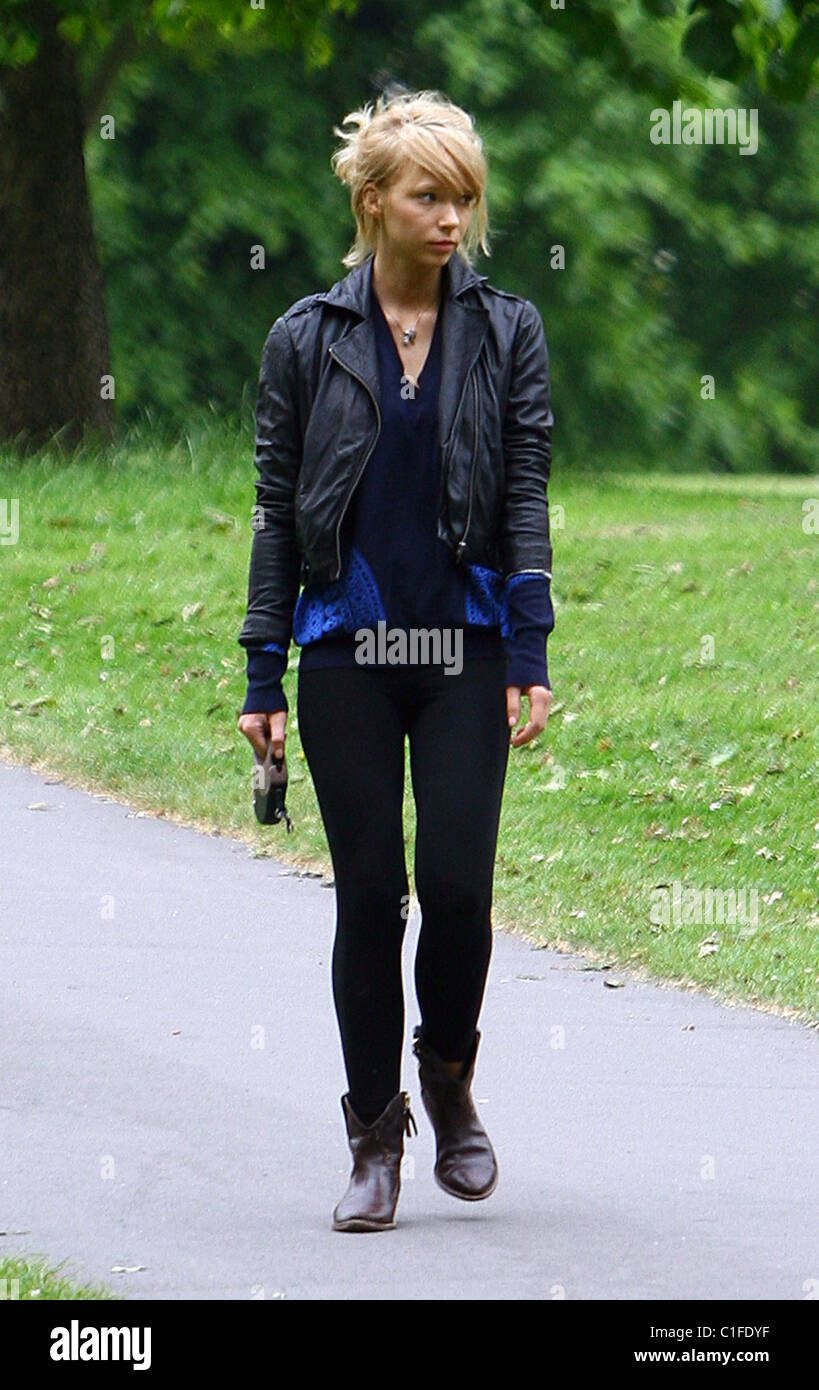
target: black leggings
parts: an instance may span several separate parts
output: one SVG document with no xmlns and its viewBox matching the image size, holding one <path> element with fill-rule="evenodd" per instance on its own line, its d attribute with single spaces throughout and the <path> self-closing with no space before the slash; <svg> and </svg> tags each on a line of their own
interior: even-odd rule
<svg viewBox="0 0 819 1390">
<path fill-rule="evenodd" d="M 411 775 L 416 811 L 415 881 L 422 922 L 415 960 L 415 984 L 425 1040 L 447 1061 L 463 1060 L 474 1040 L 492 948 L 491 909 L 495 854 L 510 736 L 505 707 L 505 656 L 466 659 L 459 674 L 449 675 L 443 666 L 343 667 L 298 671 L 298 727 L 327 836 L 335 876 L 336 924 L 332 963 L 332 984 L 352 1107 L 363 1123 L 372 1123 L 399 1089 L 405 1018 L 402 976 L 402 948 L 409 903 L 402 816 L 405 768 L 405 735 L 409 735 Z"/>
</svg>

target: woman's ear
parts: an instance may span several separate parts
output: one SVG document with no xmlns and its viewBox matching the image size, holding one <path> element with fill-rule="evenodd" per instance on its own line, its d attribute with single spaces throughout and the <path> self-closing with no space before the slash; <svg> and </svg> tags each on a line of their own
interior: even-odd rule
<svg viewBox="0 0 819 1390">
<path fill-rule="evenodd" d="M 362 191 L 362 203 L 365 210 L 372 217 L 378 218 L 381 213 L 381 198 L 379 192 L 373 184 L 367 184 Z"/>
</svg>

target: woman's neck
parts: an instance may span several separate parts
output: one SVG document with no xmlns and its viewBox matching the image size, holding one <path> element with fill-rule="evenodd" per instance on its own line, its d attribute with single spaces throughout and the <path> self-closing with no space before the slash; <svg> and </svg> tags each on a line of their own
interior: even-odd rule
<svg viewBox="0 0 819 1390">
<path fill-rule="evenodd" d="M 412 263 L 402 262 L 390 257 L 380 247 L 375 253 L 372 270 L 372 280 L 373 288 L 382 306 L 387 303 L 397 314 L 414 315 L 424 310 L 434 310 L 438 308 L 441 286 L 441 265 L 427 267 Z"/>
</svg>

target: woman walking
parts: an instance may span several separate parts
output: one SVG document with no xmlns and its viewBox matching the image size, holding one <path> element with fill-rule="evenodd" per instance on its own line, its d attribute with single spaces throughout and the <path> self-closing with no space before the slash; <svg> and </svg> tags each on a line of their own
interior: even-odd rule
<svg viewBox="0 0 819 1390">
<path fill-rule="evenodd" d="M 541 317 L 530 301 L 494 288 L 468 259 L 477 245 L 487 253 L 486 159 L 470 116 L 438 92 L 385 96 L 346 117 L 332 167 L 349 190 L 357 235 L 344 263 L 350 272 L 326 291 L 299 300 L 274 322 L 263 349 L 256 416 L 256 504 L 246 618 L 238 640 L 247 650 L 248 690 L 238 725 L 260 755 L 283 756 L 288 705 L 280 684 L 292 639 L 300 646 L 297 722 L 333 862 L 336 900 L 332 987 L 349 1090 L 340 1098 L 353 1162 L 349 1184 L 332 1215 L 336 1231 L 373 1231 L 394 1226 L 404 1139 L 416 1125 L 400 1077 L 405 1021 L 401 960 L 409 897 L 402 822 L 406 737 L 416 812 L 415 882 L 422 918 L 413 972 L 421 1022 L 413 1029 L 421 1096 L 436 1136 L 435 1180 L 449 1194 L 469 1201 L 488 1197 L 497 1184 L 497 1160 L 470 1096 L 480 1034 L 477 1028 L 492 947 L 491 902 L 498 828 L 509 747 L 526 743 L 544 729 L 551 700 L 545 642 L 554 625 L 547 492 L 552 447 L 548 357 Z M 529 699 L 529 720 L 510 734 L 520 720 L 522 694 Z"/>
</svg>

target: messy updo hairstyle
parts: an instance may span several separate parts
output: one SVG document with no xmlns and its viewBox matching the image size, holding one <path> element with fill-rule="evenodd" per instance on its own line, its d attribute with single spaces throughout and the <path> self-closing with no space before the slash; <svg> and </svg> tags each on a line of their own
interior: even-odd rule
<svg viewBox="0 0 819 1390">
<path fill-rule="evenodd" d="M 399 175 L 407 159 L 415 160 L 426 172 L 461 193 L 470 192 L 476 200 L 467 230 L 456 248 L 468 265 L 477 246 L 488 256 L 488 218 L 485 196 L 488 168 L 481 141 L 469 114 L 438 91 L 400 91 L 393 94 L 382 93 L 377 100 L 349 113 L 333 132 L 344 141 L 331 157 L 333 171 L 350 192 L 350 202 L 356 226 L 355 240 L 341 263 L 350 268 L 363 263 L 376 248 L 378 222 L 363 208 L 362 191 L 370 181 L 385 192 Z"/>
</svg>

